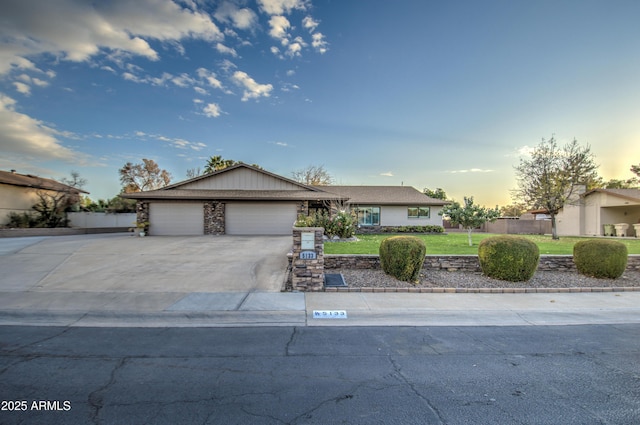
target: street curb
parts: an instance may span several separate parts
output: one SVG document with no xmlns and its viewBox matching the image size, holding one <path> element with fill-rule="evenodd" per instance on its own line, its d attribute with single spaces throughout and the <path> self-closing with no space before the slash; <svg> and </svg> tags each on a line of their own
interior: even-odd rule
<svg viewBox="0 0 640 425">
<path fill-rule="evenodd" d="M 589 293 L 594 292 L 598 293 L 603 292 L 640 292 L 640 287 L 581 287 L 559 288 L 443 288 L 439 287 L 431 288 L 419 288 L 415 287 L 405 288 L 356 287 L 351 288 L 324 288 L 324 292 L 337 292 L 341 293 L 354 292 L 377 293 L 453 293 L 508 294 L 537 293 Z"/>
</svg>

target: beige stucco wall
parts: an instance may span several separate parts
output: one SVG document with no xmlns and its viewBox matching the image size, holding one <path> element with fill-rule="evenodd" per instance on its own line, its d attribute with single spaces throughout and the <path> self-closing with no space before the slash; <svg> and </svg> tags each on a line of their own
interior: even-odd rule
<svg viewBox="0 0 640 425">
<path fill-rule="evenodd" d="M 560 214 L 556 215 L 556 221 L 557 231 L 559 236 L 578 236 L 582 233 L 581 224 L 582 205 L 565 205 Z"/>
<path fill-rule="evenodd" d="M 408 206 L 381 206 L 381 213 L 380 222 L 381 226 L 409 226 L 442 225 L 442 217 L 438 214 L 442 210 L 442 206 L 430 206 L 430 218 L 408 218 Z"/>
<path fill-rule="evenodd" d="M 38 202 L 38 197 L 35 189 L 31 188 L 10 185 L 0 184 L 0 225 L 7 224 L 9 220 L 8 217 L 11 212 L 21 213 L 33 211 L 31 207 Z"/>
<path fill-rule="evenodd" d="M 604 234 L 603 224 L 608 224 L 625 223 L 629 224 L 630 232 L 633 235 L 633 223 L 640 223 L 640 204 L 610 194 L 599 192 L 595 192 L 586 197 L 580 206 L 566 206 L 557 217 L 558 231 L 559 235 L 567 236 L 574 235 L 600 236 Z"/>
</svg>

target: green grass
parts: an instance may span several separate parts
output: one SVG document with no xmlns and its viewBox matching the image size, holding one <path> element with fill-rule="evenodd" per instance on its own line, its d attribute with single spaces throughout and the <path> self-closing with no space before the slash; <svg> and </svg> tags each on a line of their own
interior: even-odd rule
<svg viewBox="0 0 640 425">
<path fill-rule="evenodd" d="M 439 234 L 427 235 L 413 235 L 423 239 L 427 247 L 427 254 L 444 255 L 477 255 L 478 245 L 482 239 L 497 235 L 484 233 L 476 233 L 472 234 L 473 247 L 468 246 L 467 233 L 459 233 Z M 324 244 L 325 254 L 369 254 L 378 255 L 380 242 L 386 238 L 395 235 L 391 234 L 375 234 L 371 235 L 357 235 L 359 242 L 329 242 Z M 558 240 L 552 240 L 551 236 L 533 235 L 520 235 L 537 243 L 541 255 L 547 254 L 558 255 L 566 254 L 571 256 L 573 252 L 573 245 L 580 240 L 591 239 L 586 237 L 562 237 Z M 628 238 L 626 239 L 615 239 L 627 245 L 629 254 L 640 254 L 640 238 Z"/>
</svg>

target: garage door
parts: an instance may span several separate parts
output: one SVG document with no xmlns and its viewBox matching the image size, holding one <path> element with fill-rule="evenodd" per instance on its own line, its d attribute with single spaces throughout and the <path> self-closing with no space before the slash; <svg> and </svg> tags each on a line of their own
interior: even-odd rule
<svg viewBox="0 0 640 425">
<path fill-rule="evenodd" d="M 296 219 L 296 205 L 292 203 L 260 203 L 248 202 L 246 203 L 230 203 L 226 204 L 225 215 L 225 233 L 231 235 L 287 235 L 291 234 L 293 224 Z"/>
<path fill-rule="evenodd" d="M 204 235 L 204 211 L 202 203 L 150 203 L 149 207 L 150 223 L 150 235 Z"/>
</svg>

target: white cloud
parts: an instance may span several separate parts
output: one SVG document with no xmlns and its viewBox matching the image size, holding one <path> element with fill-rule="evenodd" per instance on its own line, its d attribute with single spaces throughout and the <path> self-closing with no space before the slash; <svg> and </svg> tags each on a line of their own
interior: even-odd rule
<svg viewBox="0 0 640 425">
<path fill-rule="evenodd" d="M 9 72 L 12 68 L 25 69 L 38 69 L 27 57 L 48 53 L 59 59 L 77 62 L 83 62 L 102 52 L 114 52 L 114 58 L 122 54 L 140 56 L 157 61 L 158 54 L 145 39 L 172 42 L 187 38 L 215 41 L 222 40 L 224 36 L 207 14 L 187 7 L 183 7 L 169 0 L 116 0 L 108 2 L 81 2 L 74 0 L 43 1 L 37 0 L 5 0 L 2 9 L 3 21 L 0 27 L 0 38 L 5 42 L 0 58 L 0 75 Z M 64 25 L 54 25 L 53 22 L 64 22 Z"/>
<path fill-rule="evenodd" d="M 149 139 L 158 141 L 169 144 L 171 146 L 178 149 L 191 149 L 197 151 L 199 151 L 206 147 L 207 145 L 201 142 L 193 142 L 180 138 L 175 138 L 169 137 L 159 134 L 150 134 L 140 131 L 135 131 L 134 134 L 137 138 L 144 141 L 148 141 Z M 129 138 L 124 136 L 118 136 L 108 135 L 107 138 L 111 138 L 122 139 Z"/>
<path fill-rule="evenodd" d="M 292 146 L 285 142 L 276 141 L 272 141 L 267 143 L 272 144 L 276 146 L 283 147 L 292 147 Z"/>
<path fill-rule="evenodd" d="M 219 22 L 230 23 L 235 27 L 242 30 L 247 30 L 253 28 L 257 23 L 258 19 L 257 15 L 253 10 L 246 8 L 239 9 L 235 4 L 225 1 L 219 6 L 214 15 L 214 16 Z"/>
<path fill-rule="evenodd" d="M 290 77 L 295 75 L 295 70 L 287 70 L 286 73 L 286 75 Z"/>
<path fill-rule="evenodd" d="M 256 2 L 260 5 L 261 10 L 270 15 L 279 15 L 286 14 L 290 13 L 293 9 L 305 10 L 307 1 L 303 0 L 259 0 Z"/>
<path fill-rule="evenodd" d="M 203 110 L 205 116 L 215 118 L 215 117 L 219 117 L 222 112 L 218 104 L 213 103 L 209 103 Z"/>
<path fill-rule="evenodd" d="M 224 54 L 228 54 L 234 57 L 237 57 L 238 55 L 235 49 L 228 47 L 221 43 L 217 43 L 216 46 L 216 50 L 221 53 Z"/>
<path fill-rule="evenodd" d="M 328 49 L 328 44 L 324 38 L 324 34 L 318 32 L 313 34 L 312 35 L 312 45 L 318 53 L 325 54 Z"/>
<path fill-rule="evenodd" d="M 203 100 L 199 99 L 195 98 L 197 99 L 193 99 L 193 102 L 196 104 L 203 104 L 204 102 Z"/>
<path fill-rule="evenodd" d="M 194 86 L 194 91 L 199 94 L 202 95 L 208 95 L 209 93 L 205 89 L 196 86 L 195 88 Z"/>
<path fill-rule="evenodd" d="M 31 87 L 23 82 L 19 82 L 15 81 L 17 82 L 13 82 L 13 84 L 18 92 L 24 95 L 29 96 L 31 93 Z"/>
<path fill-rule="evenodd" d="M 75 136 L 71 133 L 62 132 L 48 126 L 41 121 L 15 111 L 15 100 L 0 93 L 0 150 L 3 156 L 16 155 L 32 157 L 47 160 L 56 159 L 74 162 L 84 160 L 84 156 L 62 145 L 56 136 Z"/>
<path fill-rule="evenodd" d="M 196 71 L 199 78 L 205 82 L 211 87 L 223 90 L 223 85 L 217 78 L 215 73 L 204 68 L 198 68 Z"/>
<path fill-rule="evenodd" d="M 311 16 L 307 16 L 302 20 L 303 27 L 311 32 L 313 32 L 319 24 L 319 22 L 315 21 Z"/>
<path fill-rule="evenodd" d="M 279 16 L 272 16 L 269 21 L 269 24 L 271 28 L 269 32 L 270 36 L 281 41 L 284 46 L 288 37 L 287 31 L 291 26 L 289 21 L 286 17 L 278 15 Z"/>
<path fill-rule="evenodd" d="M 391 177 L 395 176 L 394 175 L 391 171 L 386 172 L 380 173 L 380 176 Z"/>
<path fill-rule="evenodd" d="M 291 57 L 297 56 L 301 56 L 301 52 L 303 47 L 307 46 L 307 45 L 303 40 L 301 37 L 296 37 L 288 46 L 286 54 Z"/>
<path fill-rule="evenodd" d="M 242 71 L 237 71 L 232 75 L 232 80 L 239 86 L 244 88 L 242 101 L 246 101 L 250 99 L 257 99 L 261 97 L 269 97 L 273 87 L 271 84 L 260 84 L 258 83 L 246 73 Z"/>
<path fill-rule="evenodd" d="M 449 173 L 453 174 L 462 173 L 487 173 L 494 172 L 494 170 L 488 169 L 470 168 L 472 169 L 466 169 L 449 171 Z"/>
<path fill-rule="evenodd" d="M 236 69 L 237 67 L 234 63 L 227 59 L 223 59 L 219 64 L 220 69 L 228 74 L 232 69 Z"/>
</svg>

